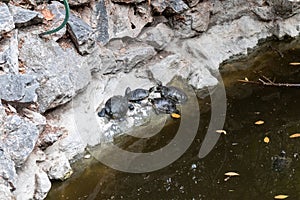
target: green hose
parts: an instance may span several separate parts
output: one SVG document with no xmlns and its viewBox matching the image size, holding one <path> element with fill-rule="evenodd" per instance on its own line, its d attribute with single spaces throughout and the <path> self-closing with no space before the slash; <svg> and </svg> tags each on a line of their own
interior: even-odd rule
<svg viewBox="0 0 300 200">
<path fill-rule="evenodd" d="M 51 34 L 57 32 L 63 28 L 67 23 L 69 18 L 70 12 L 69 4 L 68 4 L 67 0 L 63 0 L 64 5 L 65 9 L 65 16 L 64 20 L 60 26 L 52 30 L 47 31 L 39 34 L 40 37 L 46 35 Z"/>
</svg>

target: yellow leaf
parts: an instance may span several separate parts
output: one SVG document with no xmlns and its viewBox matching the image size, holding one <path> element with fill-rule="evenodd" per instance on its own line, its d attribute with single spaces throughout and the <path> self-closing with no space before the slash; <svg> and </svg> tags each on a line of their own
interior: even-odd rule
<svg viewBox="0 0 300 200">
<path fill-rule="evenodd" d="M 43 9 L 41 12 L 42 12 L 42 14 L 47 21 L 49 21 L 53 19 L 54 17 L 54 13 L 53 15 L 51 11 L 47 9 Z"/>
<path fill-rule="evenodd" d="M 247 77 L 245 77 L 245 81 L 249 82 L 247 81 L 249 81 Z"/>
<path fill-rule="evenodd" d="M 295 138 L 300 137 L 300 133 L 296 133 L 289 136 L 291 138 Z"/>
<path fill-rule="evenodd" d="M 266 136 L 264 139 L 265 144 L 266 143 L 269 143 L 270 141 L 269 137 Z"/>
<path fill-rule="evenodd" d="M 295 66 L 298 65 L 300 65 L 300 62 L 292 62 L 288 64 Z"/>
<path fill-rule="evenodd" d="M 228 172 L 223 175 L 230 176 L 239 176 L 239 174 L 235 172 Z"/>
<path fill-rule="evenodd" d="M 264 124 L 264 121 L 262 120 L 257 121 L 255 123 L 256 125 L 260 125 Z"/>
<path fill-rule="evenodd" d="M 277 195 L 273 198 L 278 199 L 284 199 L 288 198 L 288 195 Z"/>
<path fill-rule="evenodd" d="M 181 117 L 180 115 L 176 113 L 172 113 L 171 116 L 173 118 L 177 119 Z"/>
<path fill-rule="evenodd" d="M 216 130 L 216 132 L 222 134 L 223 133 L 225 135 L 228 133 L 224 130 Z"/>
</svg>

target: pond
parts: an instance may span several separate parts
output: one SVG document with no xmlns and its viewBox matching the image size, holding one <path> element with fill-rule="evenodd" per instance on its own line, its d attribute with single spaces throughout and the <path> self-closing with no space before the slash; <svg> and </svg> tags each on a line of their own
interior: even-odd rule
<svg viewBox="0 0 300 200">
<path fill-rule="evenodd" d="M 117 171 L 108 167 L 93 159 L 81 160 L 74 164 L 75 173 L 70 179 L 63 182 L 54 182 L 52 188 L 47 197 L 48 200 L 71 199 L 188 199 L 206 199 L 210 200 L 217 199 L 271 199 L 280 194 L 288 195 L 290 199 L 300 199 L 300 138 L 290 138 L 289 136 L 296 133 L 300 133 L 300 87 L 287 87 L 265 86 L 255 83 L 244 83 L 236 80 L 248 80 L 256 82 L 264 76 L 277 83 L 300 83 L 300 65 L 290 65 L 291 62 L 300 62 L 300 40 L 268 41 L 246 58 L 233 62 L 223 64 L 221 68 L 223 79 L 226 87 L 227 101 L 227 111 L 224 129 L 226 134 L 220 133 L 221 135 L 213 150 L 205 157 L 201 159 L 198 156 L 199 150 L 205 136 L 210 118 L 210 98 L 199 99 L 201 118 L 197 135 L 190 147 L 178 160 L 164 168 L 153 172 L 135 174 Z M 181 120 L 169 120 L 166 126 L 158 135 L 148 139 L 124 139 L 123 146 L 133 151 L 135 148 L 145 152 L 157 149 L 167 144 L 175 136 Z M 289 164 L 278 170 L 274 169 L 273 163 L 275 158 L 281 151 L 285 151 Z M 238 176 L 225 176 L 226 172 L 236 172 Z M 265 122 L 259 125 L 254 123 L 258 121 Z"/>
</svg>

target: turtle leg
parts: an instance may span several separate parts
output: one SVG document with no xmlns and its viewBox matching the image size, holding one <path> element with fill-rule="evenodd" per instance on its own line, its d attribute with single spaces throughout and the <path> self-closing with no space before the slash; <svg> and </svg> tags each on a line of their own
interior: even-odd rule
<svg viewBox="0 0 300 200">
<path fill-rule="evenodd" d="M 129 104 L 128 107 L 130 111 L 134 110 L 134 108 L 133 104 Z"/>
<path fill-rule="evenodd" d="M 106 111 L 104 107 L 99 113 L 98 111 L 98 116 L 101 117 L 105 117 Z"/>
</svg>

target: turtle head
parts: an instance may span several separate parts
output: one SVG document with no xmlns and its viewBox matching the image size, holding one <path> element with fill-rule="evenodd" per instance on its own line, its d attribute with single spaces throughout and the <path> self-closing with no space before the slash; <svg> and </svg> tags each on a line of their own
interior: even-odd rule
<svg viewBox="0 0 300 200">
<path fill-rule="evenodd" d="M 148 98 L 148 101 L 152 104 L 154 104 L 154 99 L 150 98 Z"/>
<path fill-rule="evenodd" d="M 106 109 L 104 107 L 103 110 L 102 108 L 100 112 L 98 112 L 98 116 L 101 117 L 105 117 L 106 111 Z"/>
</svg>

